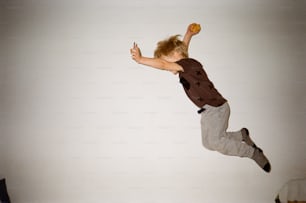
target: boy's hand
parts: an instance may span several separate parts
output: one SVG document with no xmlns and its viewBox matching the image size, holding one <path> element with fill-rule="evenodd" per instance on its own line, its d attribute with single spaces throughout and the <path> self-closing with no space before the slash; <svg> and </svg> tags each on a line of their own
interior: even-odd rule
<svg viewBox="0 0 306 203">
<path fill-rule="evenodd" d="M 134 42 L 133 46 L 134 47 L 130 49 L 131 56 L 133 60 L 135 60 L 138 64 L 141 58 L 142 57 L 141 52 L 137 44 Z"/>
<path fill-rule="evenodd" d="M 201 30 L 201 28 L 200 24 L 194 23 L 193 23 L 189 25 L 187 29 L 187 33 L 193 36 L 194 35 L 198 34 Z"/>
</svg>

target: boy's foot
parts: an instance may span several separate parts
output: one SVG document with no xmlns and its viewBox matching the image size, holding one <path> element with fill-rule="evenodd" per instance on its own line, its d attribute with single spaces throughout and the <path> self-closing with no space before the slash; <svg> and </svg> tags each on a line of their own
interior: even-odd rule
<svg viewBox="0 0 306 203">
<path fill-rule="evenodd" d="M 262 150 L 258 148 L 253 148 L 255 149 L 254 152 L 252 159 L 261 167 L 264 171 L 269 173 L 271 170 L 271 166 L 268 159 L 267 159 L 265 155 L 264 155 Z"/>
<path fill-rule="evenodd" d="M 242 141 L 243 141 L 250 146 L 255 147 L 253 148 L 258 148 L 255 143 L 254 143 L 250 137 L 249 132 L 247 128 L 243 128 L 241 129 L 242 137 Z"/>
</svg>

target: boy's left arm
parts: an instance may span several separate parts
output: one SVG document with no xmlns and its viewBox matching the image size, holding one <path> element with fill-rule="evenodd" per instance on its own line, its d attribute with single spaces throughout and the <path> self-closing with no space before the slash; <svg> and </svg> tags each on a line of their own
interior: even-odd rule
<svg viewBox="0 0 306 203">
<path fill-rule="evenodd" d="M 193 27 L 195 24 L 196 23 L 191 23 L 193 24 L 190 24 L 187 28 L 186 32 L 184 36 L 183 41 L 186 45 L 187 46 L 187 50 L 188 50 L 192 37 L 200 32 L 201 28 L 198 30 L 194 30 Z"/>
</svg>

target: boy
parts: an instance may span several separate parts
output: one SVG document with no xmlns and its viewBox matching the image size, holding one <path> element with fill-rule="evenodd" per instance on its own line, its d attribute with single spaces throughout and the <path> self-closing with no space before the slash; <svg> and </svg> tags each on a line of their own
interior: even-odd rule
<svg viewBox="0 0 306 203">
<path fill-rule="evenodd" d="M 165 40 L 158 42 L 157 47 L 154 53 L 154 58 L 151 58 L 142 56 L 139 48 L 135 42 L 133 47 L 130 51 L 133 60 L 140 64 L 163 70 L 166 70 L 179 75 L 180 82 L 183 86 L 185 92 L 191 101 L 200 109 L 198 112 L 201 116 L 201 125 L 202 143 L 204 147 L 210 150 L 217 151 L 225 155 L 244 157 L 252 158 L 265 172 L 270 172 L 271 168 L 270 163 L 263 153 L 261 149 L 257 147 L 250 137 L 248 129 L 244 128 L 236 132 L 227 132 L 230 109 L 228 102 L 217 90 L 209 79 L 201 64 L 195 59 L 189 58 L 188 53 L 188 47 L 192 36 L 197 34 L 200 30 L 191 29 L 194 24 L 190 24 L 184 37 L 183 41 L 179 40 L 179 35 L 173 36 Z"/>
</svg>

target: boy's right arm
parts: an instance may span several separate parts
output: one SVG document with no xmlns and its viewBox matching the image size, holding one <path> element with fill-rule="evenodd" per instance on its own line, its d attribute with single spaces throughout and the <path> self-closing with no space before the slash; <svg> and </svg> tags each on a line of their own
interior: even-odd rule
<svg viewBox="0 0 306 203">
<path fill-rule="evenodd" d="M 178 64 L 173 62 L 169 62 L 165 60 L 158 58 L 151 58 L 142 56 L 139 48 L 135 43 L 134 46 L 130 51 L 132 56 L 132 59 L 136 61 L 137 63 L 155 68 L 162 70 L 166 70 L 171 72 L 175 74 L 179 72 L 179 71 L 183 71 L 183 68 L 179 65 Z"/>
<path fill-rule="evenodd" d="M 171 72 L 175 74 L 180 71 L 183 71 L 182 67 L 176 63 L 172 62 L 169 62 L 159 58 L 158 58 L 140 57 L 139 60 L 134 60 L 137 62 L 143 65 L 149 66 L 155 68 L 162 70 L 166 70 Z"/>
</svg>

